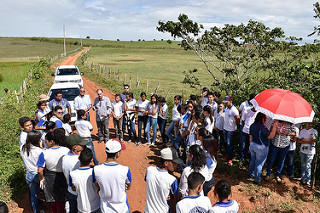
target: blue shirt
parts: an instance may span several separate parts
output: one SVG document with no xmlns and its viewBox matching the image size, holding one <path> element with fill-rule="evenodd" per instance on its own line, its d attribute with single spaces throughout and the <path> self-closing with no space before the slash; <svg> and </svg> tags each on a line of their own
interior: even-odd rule
<svg viewBox="0 0 320 213">
<path fill-rule="evenodd" d="M 267 138 L 270 134 L 270 132 L 263 124 L 259 123 L 253 123 L 250 127 L 250 134 L 252 137 L 252 142 L 262 145 L 264 145 L 268 147 L 270 143 L 270 140 Z"/>
<path fill-rule="evenodd" d="M 68 108 L 71 107 L 69 103 L 66 99 L 62 98 L 60 102 L 59 102 L 54 99 L 49 102 L 49 107 L 51 111 L 54 110 L 55 106 L 59 106 L 58 105 L 62 107 L 63 111 L 63 114 L 67 114 L 68 112 Z"/>
</svg>

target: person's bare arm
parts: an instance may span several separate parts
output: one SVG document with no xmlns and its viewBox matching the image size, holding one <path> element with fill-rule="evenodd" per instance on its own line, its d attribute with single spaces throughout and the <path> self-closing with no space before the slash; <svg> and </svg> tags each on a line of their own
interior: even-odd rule
<svg viewBox="0 0 320 213">
<path fill-rule="evenodd" d="M 44 172 L 44 167 L 38 167 L 38 175 L 40 180 L 44 179 L 43 170 Z"/>
<path fill-rule="evenodd" d="M 277 121 L 271 126 L 271 130 L 269 136 L 266 138 L 270 139 L 273 139 L 277 131 L 276 130 L 278 125 L 278 121 Z"/>
</svg>

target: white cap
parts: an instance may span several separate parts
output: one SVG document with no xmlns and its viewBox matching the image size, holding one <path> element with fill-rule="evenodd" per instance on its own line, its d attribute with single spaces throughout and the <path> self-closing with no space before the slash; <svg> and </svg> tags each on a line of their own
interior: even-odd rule
<svg viewBox="0 0 320 213">
<path fill-rule="evenodd" d="M 168 147 L 169 148 L 165 148 L 161 150 L 161 158 L 165 160 L 171 160 L 178 164 L 181 164 L 183 162 L 178 156 L 178 154 L 176 150 L 172 148 Z"/>
<path fill-rule="evenodd" d="M 107 141 L 105 145 L 105 151 L 108 153 L 116 153 L 122 150 L 122 148 L 121 143 L 116 140 L 112 139 L 111 139 Z"/>
</svg>

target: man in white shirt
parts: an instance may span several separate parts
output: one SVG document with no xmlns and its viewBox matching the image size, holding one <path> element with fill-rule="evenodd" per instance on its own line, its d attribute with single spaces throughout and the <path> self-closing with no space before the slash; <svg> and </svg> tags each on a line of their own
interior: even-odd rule
<svg viewBox="0 0 320 213">
<path fill-rule="evenodd" d="M 225 143 L 227 147 L 227 155 L 224 159 L 224 160 L 228 160 L 228 165 L 231 166 L 233 165 L 232 158 L 233 160 L 233 148 L 234 138 L 235 132 L 237 128 L 237 123 L 239 123 L 240 119 L 239 113 L 235 106 L 233 104 L 233 97 L 231 96 L 226 96 L 223 102 L 226 106 L 225 112 L 224 127 L 224 137 Z"/>
<path fill-rule="evenodd" d="M 74 109 L 78 111 L 81 109 L 86 111 L 87 116 L 86 120 L 90 121 L 90 115 L 89 113 L 92 107 L 91 100 L 89 95 L 85 95 L 85 91 L 84 87 L 81 87 L 79 91 L 80 94 L 74 100 Z"/>
<path fill-rule="evenodd" d="M 177 201 L 178 196 L 179 192 L 177 179 L 172 175 L 168 173 L 172 173 L 176 168 L 176 167 L 182 163 L 182 160 L 178 158 L 177 151 L 173 148 L 168 148 L 161 149 L 161 166 L 157 167 L 152 166 L 148 167 L 145 178 L 145 180 L 147 183 L 147 193 L 146 200 L 145 213 L 162 212 L 169 212 L 169 206 L 167 200 L 168 196 L 171 195 L 173 196 L 173 201 Z M 171 208 L 175 203 L 170 203 Z"/>
<path fill-rule="evenodd" d="M 93 170 L 94 177 L 94 181 L 99 189 L 100 187 L 100 208 L 103 213 L 115 212 L 128 213 L 129 211 L 129 206 L 127 198 L 126 190 L 129 190 L 131 185 L 132 179 L 130 168 L 126 166 L 121 165 L 117 163 L 117 159 L 119 158 L 121 150 L 124 148 L 120 142 L 113 139 L 109 139 L 105 145 L 105 149 L 107 156 L 105 163 L 94 167 L 94 172 Z"/>
</svg>

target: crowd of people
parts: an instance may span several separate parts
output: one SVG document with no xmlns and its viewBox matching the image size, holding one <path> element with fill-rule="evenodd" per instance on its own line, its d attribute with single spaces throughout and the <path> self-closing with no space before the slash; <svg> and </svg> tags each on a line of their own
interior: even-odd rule
<svg viewBox="0 0 320 213">
<path fill-rule="evenodd" d="M 132 142 L 139 146 L 159 146 L 161 155 L 158 165 L 147 167 L 145 178 L 147 188 L 145 212 L 238 212 L 239 207 L 236 201 L 231 199 L 231 185 L 227 180 L 221 180 L 216 183 L 213 175 L 218 161 L 218 156 L 230 166 L 234 166 L 235 135 L 239 124 L 240 134 L 238 153 L 239 167 L 248 166 L 249 174 L 255 184 L 260 183 L 263 166 L 267 161 L 267 172 L 264 180 L 269 181 L 273 165 L 277 161 L 275 177 L 276 183 L 281 184 L 281 174 L 287 157 L 289 178 L 294 180 L 294 157 L 297 144 L 301 144 L 300 152 L 301 160 L 301 180 L 303 184 L 310 185 L 312 160 L 315 153 L 315 137 L 318 133 L 312 127 L 312 123 L 295 125 L 284 121 L 274 121 L 262 113 L 255 110 L 251 102 L 256 94 L 251 94 L 248 100 L 244 101 L 238 109 L 233 104 L 233 96 L 226 96 L 220 101 L 220 92 L 210 92 L 208 88 L 202 88 L 200 100 L 194 94 L 185 102 L 180 95 L 174 96 L 171 121 L 167 128 L 167 120 L 169 108 L 164 97 L 152 94 L 149 101 L 146 93 L 142 92 L 137 102 L 128 85 L 124 85 L 124 93 L 116 94 L 113 102 L 103 94 L 103 90 L 99 89 L 92 105 L 89 95 L 85 95 L 85 89 L 81 87 L 79 96 L 75 98 L 73 106 L 77 113 L 77 121 L 71 126 L 71 106 L 67 100 L 62 98 L 62 91 L 57 91 L 51 102 L 46 95 L 40 95 L 34 121 L 26 116 L 19 119 L 22 130 L 20 137 L 20 151 L 26 170 L 26 179 L 30 192 L 31 205 L 34 212 L 40 212 L 38 201 L 39 188 L 44 192 L 46 202 L 50 203 L 52 212 L 129 212 L 129 202 L 126 193 L 134 179 L 129 167 L 117 163 L 121 150 L 125 149 L 124 134 L 128 135 L 128 143 Z M 102 163 L 96 158 L 94 145 L 91 132 L 93 128 L 89 117 L 91 109 L 95 112 L 98 131 L 98 143 L 104 142 L 107 159 Z M 207 196 L 212 188 L 219 201 L 213 205 Z M 110 138 L 109 121 L 112 116 L 115 133 L 114 138 Z M 177 178 L 175 171 L 181 173 Z M 160 133 L 157 141 L 158 128 Z"/>
</svg>

